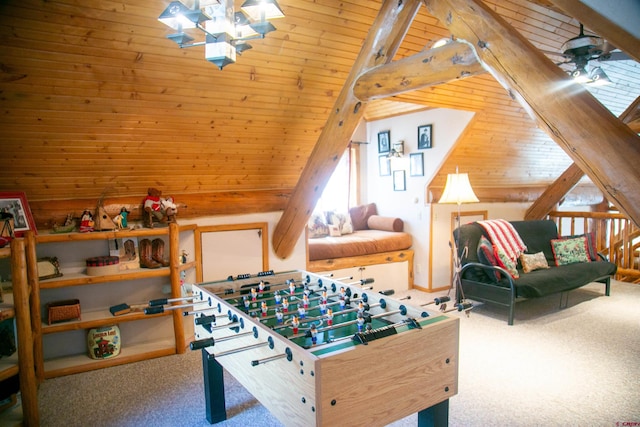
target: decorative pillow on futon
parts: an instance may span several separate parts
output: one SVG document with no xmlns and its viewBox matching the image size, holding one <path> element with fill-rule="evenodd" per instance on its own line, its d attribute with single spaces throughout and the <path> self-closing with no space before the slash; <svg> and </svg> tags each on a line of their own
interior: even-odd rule
<svg viewBox="0 0 640 427">
<path fill-rule="evenodd" d="M 369 228 L 367 224 L 368 218 L 372 215 L 377 215 L 377 209 L 375 203 L 371 203 L 366 205 L 357 206 L 350 209 L 349 212 L 352 222 L 354 231 L 361 230 L 365 230 Z"/>
<path fill-rule="evenodd" d="M 576 237 L 578 238 L 564 239 L 555 239 L 551 240 L 552 252 L 553 250 L 555 261 L 557 266 L 582 262 L 590 262 L 591 260 L 589 256 L 587 241 L 586 237 Z"/>
<path fill-rule="evenodd" d="M 340 232 L 340 235 L 350 234 L 353 233 L 353 226 L 350 215 L 345 213 L 339 213 L 331 212 L 329 219 L 329 224 L 337 226 Z"/>
<path fill-rule="evenodd" d="M 517 265 L 515 261 L 511 260 L 507 254 L 502 249 L 495 245 L 494 246 L 494 251 L 497 262 L 499 266 L 507 270 L 514 279 L 519 279 L 519 274 L 517 270 Z"/>
<path fill-rule="evenodd" d="M 309 220 L 307 225 L 308 227 L 309 238 L 316 238 L 325 237 L 329 235 L 329 228 L 324 219 L 324 215 L 313 214 Z"/>
<path fill-rule="evenodd" d="M 586 239 L 588 251 L 589 256 L 592 261 L 597 261 L 598 257 L 596 241 L 596 237 L 594 232 L 590 232 L 582 235 L 563 236 L 560 238 L 565 238 L 565 239 L 585 237 Z"/>
<path fill-rule="evenodd" d="M 395 232 L 402 232 L 404 223 L 402 219 L 398 218 L 390 217 L 385 217 L 377 215 L 371 215 L 368 219 L 367 224 L 368 228 L 374 230 L 388 231 Z"/>
<path fill-rule="evenodd" d="M 546 259 L 544 252 L 539 252 L 534 254 L 521 254 L 519 259 L 521 264 L 523 268 L 523 273 L 528 273 L 535 270 L 542 269 L 546 269 L 550 268 Z"/>
<path fill-rule="evenodd" d="M 478 259 L 482 264 L 494 266 L 498 266 L 498 262 L 497 262 L 491 242 L 485 237 L 481 236 L 478 244 L 477 251 L 477 255 Z M 499 281 L 501 277 L 500 273 L 497 271 L 493 271 L 485 270 L 491 281 L 492 280 Z"/>
</svg>

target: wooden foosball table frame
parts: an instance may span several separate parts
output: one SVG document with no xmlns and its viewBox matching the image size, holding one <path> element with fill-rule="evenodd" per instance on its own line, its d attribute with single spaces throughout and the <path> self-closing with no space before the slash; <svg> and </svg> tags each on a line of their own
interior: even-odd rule
<svg viewBox="0 0 640 427">
<path fill-rule="evenodd" d="M 366 288 L 305 271 L 292 271 L 203 284 L 193 285 L 194 304 L 193 309 L 196 339 L 191 349 L 202 349 L 203 369 L 208 422 L 215 423 L 226 419 L 224 392 L 223 369 L 232 375 L 283 424 L 289 426 L 345 426 L 384 425 L 418 412 L 418 426 L 446 425 L 448 421 L 448 399 L 457 393 L 458 375 L 459 319 L 437 311 L 409 305 Z M 274 288 L 292 279 L 296 284 L 307 283 L 311 289 L 334 289 L 342 287 L 355 299 L 366 299 L 375 318 L 384 318 L 391 326 L 360 333 L 356 332 L 346 337 L 317 345 L 297 344 L 290 336 L 262 323 L 256 314 L 238 308 L 237 299 L 261 280 L 267 281 Z M 213 314 L 216 318 L 215 323 L 202 324 L 202 319 L 211 319 Z"/>
</svg>

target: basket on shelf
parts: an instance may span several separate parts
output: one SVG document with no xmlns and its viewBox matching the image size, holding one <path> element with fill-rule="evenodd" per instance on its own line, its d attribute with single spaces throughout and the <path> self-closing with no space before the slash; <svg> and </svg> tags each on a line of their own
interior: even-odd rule
<svg viewBox="0 0 640 427">
<path fill-rule="evenodd" d="M 49 325 L 60 322 L 74 320 L 81 320 L 80 300 L 76 299 L 71 299 L 69 300 L 64 300 L 51 302 L 46 304 L 48 323 Z"/>
</svg>

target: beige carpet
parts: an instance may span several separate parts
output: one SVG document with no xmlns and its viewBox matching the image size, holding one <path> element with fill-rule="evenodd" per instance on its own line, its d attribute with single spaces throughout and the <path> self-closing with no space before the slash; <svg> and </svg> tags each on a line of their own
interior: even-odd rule
<svg viewBox="0 0 640 427">
<path fill-rule="evenodd" d="M 603 285 L 593 284 L 570 293 L 568 309 L 559 310 L 560 295 L 519 303 L 514 326 L 507 326 L 505 309 L 477 305 L 469 316 L 455 312 L 461 319 L 459 393 L 450 400 L 450 426 L 614 426 L 640 422 L 640 285 L 613 282 L 611 297 L 603 297 Z M 42 426 L 206 426 L 200 353 L 184 354 L 49 380 L 42 384 L 39 394 Z M 281 426 L 278 421 L 231 377 L 225 381 L 228 419 L 218 426 Z M 414 303 L 432 301 L 433 295 L 410 290 Z M 391 424 L 395 426 L 416 426 L 418 416 L 414 415 Z"/>
</svg>

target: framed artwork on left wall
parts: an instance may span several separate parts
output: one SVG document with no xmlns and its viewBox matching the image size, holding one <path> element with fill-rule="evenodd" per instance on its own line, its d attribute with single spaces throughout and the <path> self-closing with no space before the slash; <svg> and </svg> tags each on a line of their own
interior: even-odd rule
<svg viewBox="0 0 640 427">
<path fill-rule="evenodd" d="M 24 233 L 29 230 L 32 230 L 37 233 L 34 220 L 24 192 L 19 192 L 0 192 L 0 212 L 11 214 L 13 217 L 13 234 L 17 237 L 22 237 Z"/>
</svg>

